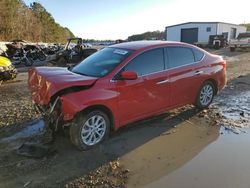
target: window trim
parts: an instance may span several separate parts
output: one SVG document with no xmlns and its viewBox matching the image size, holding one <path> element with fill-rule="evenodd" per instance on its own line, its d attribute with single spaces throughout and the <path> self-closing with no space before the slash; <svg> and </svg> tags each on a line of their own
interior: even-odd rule
<svg viewBox="0 0 250 188">
<path fill-rule="evenodd" d="M 196 49 L 192 48 L 192 51 L 194 55 L 194 59 L 197 59 L 195 57 L 195 50 L 199 51 L 203 54 L 202 58 L 201 59 L 197 61 L 195 60 L 194 63 L 197 62 L 199 62 L 203 60 L 205 55 L 205 53 L 200 51 L 199 49 Z"/>
<path fill-rule="evenodd" d="M 143 54 L 152 50 L 160 49 L 162 50 L 164 67 L 163 70 L 158 71 L 142 75 L 139 76 L 138 74 L 138 78 L 146 76 L 153 74 L 162 72 L 168 70 L 166 66 L 166 62 L 167 56 L 166 58 L 165 50 L 166 46 L 160 46 L 162 47 L 151 48 L 144 51 L 139 54 L 131 59 L 131 60 L 119 69 L 120 70 L 116 72 L 113 77 L 110 81 L 110 82 L 114 82 L 118 80 L 119 79 L 115 79 L 115 78 L 121 71 L 121 70 L 133 60 L 139 56 Z"/>
<path fill-rule="evenodd" d="M 119 69 L 120 70 L 116 72 L 110 81 L 111 82 L 113 83 L 118 81 L 120 80 L 116 79 L 115 78 L 126 65 L 134 59 L 145 52 L 147 52 L 147 51 L 161 48 L 163 49 L 164 65 L 164 70 L 159 71 L 152 73 L 147 74 L 139 76 L 138 77 L 138 78 L 146 76 L 157 73 L 161 73 L 162 72 L 171 70 L 187 66 L 194 64 L 197 64 L 203 61 L 206 55 L 203 51 L 203 57 L 198 61 L 194 61 L 195 62 L 188 64 L 179 66 L 171 68 L 167 68 L 169 67 L 169 62 L 167 48 L 171 47 L 188 48 L 192 51 L 194 58 L 194 60 L 195 60 L 195 57 L 193 48 L 184 46 L 162 46 L 160 47 L 152 48 L 142 52 L 133 58 L 126 64 Z M 199 50 L 198 48 L 197 50 Z"/>
</svg>

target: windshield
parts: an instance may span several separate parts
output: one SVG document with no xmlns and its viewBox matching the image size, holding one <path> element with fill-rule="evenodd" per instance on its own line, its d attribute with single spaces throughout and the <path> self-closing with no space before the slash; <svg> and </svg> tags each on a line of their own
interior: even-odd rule
<svg viewBox="0 0 250 188">
<path fill-rule="evenodd" d="M 72 72 L 83 75 L 91 76 L 96 77 L 102 77 L 108 74 L 127 57 L 131 54 L 132 50 L 126 50 L 115 48 L 105 48 L 90 56 L 74 67 L 72 68 Z"/>
</svg>

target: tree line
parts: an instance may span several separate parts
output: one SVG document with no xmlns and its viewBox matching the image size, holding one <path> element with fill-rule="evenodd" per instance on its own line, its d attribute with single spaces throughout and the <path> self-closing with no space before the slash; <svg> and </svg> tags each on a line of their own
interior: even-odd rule
<svg viewBox="0 0 250 188">
<path fill-rule="evenodd" d="M 129 36 L 127 40 L 130 41 L 145 40 L 163 40 L 164 38 L 164 34 L 166 33 L 159 31 L 154 31 L 152 32 L 146 32 L 141 34 L 137 34 Z"/>
<path fill-rule="evenodd" d="M 39 3 L 35 2 L 28 6 L 21 0 L 0 0 L 0 41 L 9 41 L 15 39 L 20 39 L 29 41 L 34 42 L 51 42 L 55 43 L 65 42 L 66 38 L 75 36 L 68 28 L 60 26 L 54 19 L 50 13 Z"/>
</svg>

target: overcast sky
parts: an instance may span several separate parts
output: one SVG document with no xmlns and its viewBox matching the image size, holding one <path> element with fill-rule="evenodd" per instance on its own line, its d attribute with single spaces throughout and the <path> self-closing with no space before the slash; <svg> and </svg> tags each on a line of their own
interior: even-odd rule
<svg viewBox="0 0 250 188">
<path fill-rule="evenodd" d="M 129 35 L 142 33 L 147 31 L 164 30 L 166 26 L 177 24 L 184 22 L 197 21 L 218 21 L 238 24 L 243 23 L 250 23 L 249 9 L 250 5 L 250 0 L 239 0 L 235 1 L 225 0 L 38 0 L 52 15 L 58 23 L 70 29 L 76 36 L 91 39 L 126 39 Z M 28 4 L 35 0 L 23 0 Z"/>
</svg>

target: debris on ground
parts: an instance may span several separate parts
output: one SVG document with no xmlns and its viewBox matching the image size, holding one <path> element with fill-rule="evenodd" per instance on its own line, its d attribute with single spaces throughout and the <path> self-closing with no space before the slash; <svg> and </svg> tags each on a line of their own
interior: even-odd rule
<svg viewBox="0 0 250 188">
<path fill-rule="evenodd" d="M 79 188 L 92 187 L 113 188 L 117 188 L 117 187 L 121 188 L 126 187 L 126 182 L 128 178 L 129 171 L 128 169 L 124 169 L 122 165 L 120 164 L 119 159 L 118 160 L 109 162 L 109 163 L 103 165 L 97 169 L 84 176 L 70 182 L 65 185 L 65 188 Z"/>
<path fill-rule="evenodd" d="M 165 132 L 159 135 L 162 136 L 169 135 L 177 132 L 177 130 L 172 130 Z"/>
<path fill-rule="evenodd" d="M 44 145 L 37 143 L 28 142 L 23 144 L 17 149 L 17 154 L 22 156 L 36 158 L 42 158 L 49 155 L 56 153 L 56 150 L 52 148 L 53 147 L 46 145 Z"/>
</svg>

